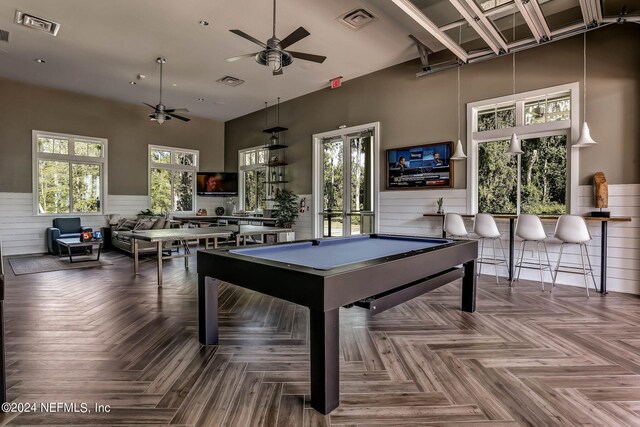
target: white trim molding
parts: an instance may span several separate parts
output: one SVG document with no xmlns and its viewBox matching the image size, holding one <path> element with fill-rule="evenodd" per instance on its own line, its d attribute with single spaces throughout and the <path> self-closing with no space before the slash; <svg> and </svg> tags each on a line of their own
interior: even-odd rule
<svg viewBox="0 0 640 427">
<path fill-rule="evenodd" d="M 578 191 L 579 173 L 579 149 L 572 146 L 579 137 L 579 119 L 580 103 L 578 82 L 572 83 L 504 96 L 496 98 L 468 103 L 467 108 L 467 139 L 469 143 L 467 149 L 467 208 L 470 215 L 478 212 L 478 143 L 495 140 L 508 140 L 514 132 L 522 139 L 534 135 L 538 137 L 562 134 L 567 135 L 567 209 L 569 213 L 577 213 L 579 209 L 579 195 Z M 571 102 L 569 120 L 556 121 L 529 125 L 524 124 L 524 103 L 562 94 L 569 94 Z M 512 127 L 488 131 L 477 132 L 478 112 L 488 107 L 515 103 L 516 111 L 516 126 Z"/>
<path fill-rule="evenodd" d="M 77 135 L 54 132 L 32 130 L 32 216 L 76 216 L 81 215 L 85 216 L 100 215 L 107 211 L 108 179 L 108 140 L 104 138 Z M 70 188 L 69 197 L 69 213 L 41 213 L 38 208 L 39 204 L 39 171 L 38 162 L 41 160 L 47 160 L 65 162 L 72 164 L 89 164 L 100 165 L 100 193 L 99 197 L 100 207 L 98 212 L 75 212 L 72 210 L 71 177 L 69 183 Z M 38 137 L 58 139 L 66 140 L 68 144 L 67 149 L 67 154 L 40 152 L 38 150 Z M 86 156 L 73 154 L 76 142 L 96 144 L 100 144 L 101 148 L 100 156 Z M 71 176 L 71 167 L 69 172 Z"/>
<path fill-rule="evenodd" d="M 373 186 L 374 233 L 379 230 L 380 220 L 379 216 L 380 184 L 380 122 L 374 122 L 366 124 L 342 128 L 312 135 L 312 224 L 313 236 L 316 238 L 323 236 L 323 222 L 318 219 L 323 206 L 322 199 L 322 181 L 320 178 L 322 174 L 322 160 L 323 156 L 322 147 L 322 143 L 323 139 L 337 137 L 373 129 Z"/>
</svg>

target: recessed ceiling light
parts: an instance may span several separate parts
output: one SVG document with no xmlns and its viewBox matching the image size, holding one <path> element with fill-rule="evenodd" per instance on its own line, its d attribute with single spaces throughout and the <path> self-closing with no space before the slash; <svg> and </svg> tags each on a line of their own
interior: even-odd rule
<svg viewBox="0 0 640 427">
<path fill-rule="evenodd" d="M 43 59 L 41 58 L 37 58 L 33 60 L 35 61 L 35 62 L 44 64 L 45 63 L 47 62 Z"/>
<path fill-rule="evenodd" d="M 200 20 L 199 23 L 200 25 L 205 27 L 210 25 L 210 22 L 205 20 Z"/>
<path fill-rule="evenodd" d="M 175 83 L 172 84 L 173 87 L 177 87 L 177 84 Z"/>
<path fill-rule="evenodd" d="M 129 84 L 131 85 L 135 85 L 138 83 L 134 81 L 130 81 Z"/>
<path fill-rule="evenodd" d="M 205 98 L 198 98 L 198 101 L 205 101 Z"/>
</svg>

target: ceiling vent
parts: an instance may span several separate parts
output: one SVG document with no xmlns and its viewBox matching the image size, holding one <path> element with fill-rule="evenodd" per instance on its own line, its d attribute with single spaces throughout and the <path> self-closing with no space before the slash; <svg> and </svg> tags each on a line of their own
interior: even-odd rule
<svg viewBox="0 0 640 427">
<path fill-rule="evenodd" d="M 348 27 L 355 31 L 360 29 L 374 21 L 376 18 L 371 12 L 363 8 L 358 8 L 338 17 L 337 20 Z"/>
<path fill-rule="evenodd" d="M 60 24 L 49 20 L 32 15 L 16 10 L 15 18 L 14 23 L 33 29 L 36 29 L 47 33 L 51 35 L 56 36 L 60 28 Z"/>
<path fill-rule="evenodd" d="M 4 30 L 0 30 L 0 41 L 5 42 L 9 42 L 9 32 Z"/>
<path fill-rule="evenodd" d="M 227 75 L 217 80 L 217 82 L 228 86 L 232 86 L 233 87 L 238 86 L 245 82 L 245 81 L 235 77 L 229 76 Z"/>
</svg>

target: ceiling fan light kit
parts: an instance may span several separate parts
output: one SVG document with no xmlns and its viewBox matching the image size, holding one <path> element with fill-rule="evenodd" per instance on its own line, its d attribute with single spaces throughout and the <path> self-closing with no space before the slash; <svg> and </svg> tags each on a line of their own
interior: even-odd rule
<svg viewBox="0 0 640 427">
<path fill-rule="evenodd" d="M 241 59 L 253 57 L 257 63 L 269 67 L 273 75 L 283 75 L 282 69 L 292 63 L 295 58 L 318 63 L 323 63 L 326 57 L 322 56 L 299 52 L 286 51 L 285 49 L 310 35 L 308 31 L 302 27 L 299 27 L 286 37 L 281 40 L 276 37 L 276 0 L 273 1 L 273 26 L 272 37 L 265 43 L 237 29 L 229 31 L 260 46 L 263 50 L 258 52 L 241 55 L 235 57 L 227 58 L 227 62 L 233 62 Z"/>
<path fill-rule="evenodd" d="M 163 57 L 157 57 L 156 62 L 160 64 L 160 92 L 158 104 L 154 106 L 147 103 L 142 103 L 155 111 L 149 115 L 150 120 L 162 125 L 164 122 L 174 118 L 186 122 L 191 120 L 188 118 L 174 113 L 177 111 L 184 112 L 188 112 L 188 109 L 182 108 L 167 109 L 162 102 L 162 94 L 163 72 L 163 65 L 167 60 Z"/>
</svg>

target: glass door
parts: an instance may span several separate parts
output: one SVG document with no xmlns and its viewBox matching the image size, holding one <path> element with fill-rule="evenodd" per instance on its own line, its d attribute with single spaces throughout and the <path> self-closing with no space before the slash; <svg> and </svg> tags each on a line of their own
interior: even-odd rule
<svg viewBox="0 0 640 427">
<path fill-rule="evenodd" d="M 319 213 L 323 221 L 322 237 L 349 236 L 374 232 L 374 175 L 373 171 L 374 157 L 374 140 L 372 131 L 368 131 L 322 139 L 322 193 L 321 197 L 322 209 Z"/>
</svg>

